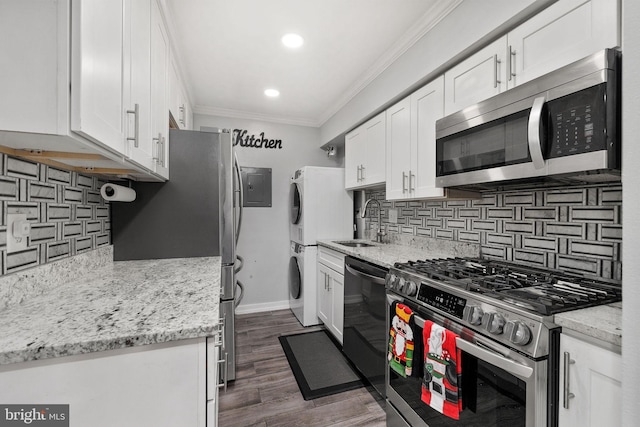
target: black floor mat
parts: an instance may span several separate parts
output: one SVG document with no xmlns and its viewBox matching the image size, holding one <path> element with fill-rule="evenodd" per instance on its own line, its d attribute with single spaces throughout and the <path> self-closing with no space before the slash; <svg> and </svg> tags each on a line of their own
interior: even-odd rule
<svg viewBox="0 0 640 427">
<path fill-rule="evenodd" d="M 309 400 L 342 392 L 364 386 L 365 384 L 361 378 L 351 366 L 334 341 L 324 329 L 316 331 L 278 337 L 280 341 L 304 399 Z"/>
</svg>

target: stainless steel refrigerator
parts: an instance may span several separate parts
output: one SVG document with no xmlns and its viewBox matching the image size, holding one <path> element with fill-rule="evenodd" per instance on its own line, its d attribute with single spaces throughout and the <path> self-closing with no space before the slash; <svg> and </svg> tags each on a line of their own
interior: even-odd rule
<svg viewBox="0 0 640 427">
<path fill-rule="evenodd" d="M 164 183 L 148 183 L 138 182 L 133 184 L 137 194 L 136 201 L 129 203 L 111 202 L 112 237 L 114 249 L 114 261 L 131 260 L 215 256 L 220 256 L 222 264 L 220 295 L 220 313 L 224 328 L 225 338 L 221 358 L 227 362 L 221 366 L 221 379 L 225 382 L 235 379 L 235 310 L 242 297 L 242 284 L 237 281 L 236 274 L 242 268 L 242 258 L 235 253 L 242 219 L 242 177 L 232 144 L 230 131 L 213 128 L 203 128 L 199 131 L 170 130 L 170 179 Z"/>
</svg>

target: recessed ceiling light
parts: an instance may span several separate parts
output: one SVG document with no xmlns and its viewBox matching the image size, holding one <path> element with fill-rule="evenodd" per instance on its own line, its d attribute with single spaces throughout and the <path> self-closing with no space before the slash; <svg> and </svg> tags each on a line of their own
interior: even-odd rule
<svg viewBox="0 0 640 427">
<path fill-rule="evenodd" d="M 280 93 L 278 90 L 274 89 L 266 89 L 264 92 L 264 94 L 268 97 L 277 97 L 281 94 Z"/>
<path fill-rule="evenodd" d="M 304 41 L 304 40 L 300 35 L 292 33 L 288 33 L 290 34 L 286 34 L 281 38 L 282 42 L 285 46 L 293 49 L 298 48 L 303 45 Z"/>
</svg>

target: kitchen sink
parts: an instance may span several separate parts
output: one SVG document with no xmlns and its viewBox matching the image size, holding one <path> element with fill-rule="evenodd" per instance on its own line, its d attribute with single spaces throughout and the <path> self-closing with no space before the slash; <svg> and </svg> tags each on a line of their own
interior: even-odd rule
<svg viewBox="0 0 640 427">
<path fill-rule="evenodd" d="M 375 245 L 364 242 L 348 241 L 334 241 L 334 243 L 339 244 L 343 246 L 354 247 L 368 247 L 375 246 Z"/>
</svg>

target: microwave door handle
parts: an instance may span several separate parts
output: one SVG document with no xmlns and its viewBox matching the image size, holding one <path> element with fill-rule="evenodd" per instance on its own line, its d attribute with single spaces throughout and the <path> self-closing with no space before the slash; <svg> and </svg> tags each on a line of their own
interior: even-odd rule
<svg viewBox="0 0 640 427">
<path fill-rule="evenodd" d="M 545 166 L 545 162 L 542 151 L 542 142 L 540 132 L 542 121 L 542 114 L 545 101 L 545 97 L 535 98 L 530 112 L 528 123 L 528 144 L 529 150 L 535 169 L 541 169 Z"/>
</svg>

